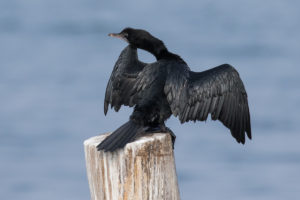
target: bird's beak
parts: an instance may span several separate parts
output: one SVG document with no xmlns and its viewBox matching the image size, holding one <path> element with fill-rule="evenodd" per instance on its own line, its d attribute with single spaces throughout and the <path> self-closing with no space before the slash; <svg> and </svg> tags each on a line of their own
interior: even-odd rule
<svg viewBox="0 0 300 200">
<path fill-rule="evenodd" d="M 122 33 L 109 33 L 108 36 L 118 38 L 123 40 L 127 42 L 128 43 L 129 43 L 127 39 L 126 39 Z"/>
</svg>

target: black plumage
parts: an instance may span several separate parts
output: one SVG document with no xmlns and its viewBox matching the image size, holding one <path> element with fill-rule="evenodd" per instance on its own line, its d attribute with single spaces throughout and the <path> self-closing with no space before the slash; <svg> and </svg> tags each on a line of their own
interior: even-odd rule
<svg viewBox="0 0 300 200">
<path fill-rule="evenodd" d="M 209 113 L 212 120 L 219 120 L 230 130 L 233 137 L 240 143 L 245 143 L 245 132 L 250 140 L 251 138 L 251 132 L 250 117 L 247 96 L 243 83 L 237 71 L 230 64 L 224 64 L 203 72 L 192 72 L 181 57 L 168 51 L 163 42 L 156 38 L 146 31 L 137 29 L 127 28 L 118 34 L 110 34 L 110 36 L 121 38 L 130 44 L 121 52 L 121 54 L 115 65 L 106 89 L 104 104 L 104 113 L 107 114 L 109 103 L 117 112 L 123 104 L 130 107 L 134 106 L 134 110 L 128 122 L 116 130 L 101 143 L 97 146 L 98 150 L 113 151 L 124 146 L 140 135 L 151 132 L 168 132 L 172 134 L 174 143 L 176 137 L 171 130 L 165 126 L 164 122 L 172 115 L 177 116 L 181 123 L 198 120 L 202 121 L 207 120 Z M 157 61 L 153 63 L 144 63 L 138 60 L 137 53 L 137 48 L 143 49 L 151 53 L 156 57 Z"/>
</svg>

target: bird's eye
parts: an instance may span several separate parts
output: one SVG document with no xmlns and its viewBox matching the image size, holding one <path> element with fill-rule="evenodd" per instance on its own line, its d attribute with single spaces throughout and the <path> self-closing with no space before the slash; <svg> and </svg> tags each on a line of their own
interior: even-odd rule
<svg viewBox="0 0 300 200">
<path fill-rule="evenodd" d="M 123 35 L 126 39 L 128 37 L 128 33 L 124 32 L 126 33 L 123 33 Z"/>
</svg>

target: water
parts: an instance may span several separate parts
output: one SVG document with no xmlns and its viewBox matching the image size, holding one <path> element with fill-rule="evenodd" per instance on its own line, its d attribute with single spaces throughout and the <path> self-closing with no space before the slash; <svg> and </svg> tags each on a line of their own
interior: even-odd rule
<svg viewBox="0 0 300 200">
<path fill-rule="evenodd" d="M 131 109 L 124 108 L 118 113 L 110 111 L 106 118 L 103 113 L 103 101 L 106 84 L 115 61 L 125 45 L 122 41 L 108 38 L 107 33 L 116 32 L 127 26 L 147 29 L 164 41 L 170 50 L 182 56 L 194 71 L 200 71 L 225 63 L 230 63 L 237 68 L 245 84 L 248 93 L 252 119 L 253 141 L 247 142 L 244 146 L 236 143 L 227 129 L 218 122 L 192 123 L 181 125 L 177 119 L 171 118 L 167 123 L 177 135 L 175 154 L 181 195 L 182 199 L 258 199 L 269 200 L 296 199 L 300 194 L 300 146 L 299 110 L 300 94 L 299 66 L 300 17 L 298 1 L 249 1 L 245 2 L 233 0 L 226 1 L 152 1 L 142 2 L 135 0 L 120 2 L 114 1 L 106 2 L 91 0 L 53 1 L 23 1 L 12 0 L 0 2 L 0 128 L 0 199 L 44 199 L 89 199 L 89 192 L 85 169 L 83 141 L 91 136 L 114 130 L 128 119 Z M 155 61 L 152 56 L 140 50 L 141 60 L 149 62 Z"/>
</svg>

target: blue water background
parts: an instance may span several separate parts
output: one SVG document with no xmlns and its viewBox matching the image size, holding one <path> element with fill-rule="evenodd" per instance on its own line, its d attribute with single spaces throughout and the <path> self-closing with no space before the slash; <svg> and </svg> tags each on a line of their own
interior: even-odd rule
<svg viewBox="0 0 300 200">
<path fill-rule="evenodd" d="M 127 26 L 146 29 L 165 42 L 169 50 L 180 55 L 194 71 L 201 71 L 228 62 L 237 68 L 248 92 L 252 121 L 253 140 L 243 145 L 237 144 L 228 131 L 221 123 L 212 121 L 182 124 L 173 116 L 167 124 L 177 135 L 175 154 L 181 197 L 185 200 L 195 199 L 268 200 L 298 199 L 300 195 L 300 117 L 299 113 L 300 99 L 300 1 L 259 0 L 243 1 L 238 0 L 216 1 L 209 0 L 193 1 L 147 1 L 129 0 L 125 1 L 61 0 L 42 1 L 34 0 L 5 0 L 0 2 L 0 196 L 1 200 L 17 199 L 28 200 L 41 200 L 66 199 L 81 200 L 90 198 L 84 160 L 83 141 L 92 136 L 114 130 L 126 121 L 132 109 L 122 108 L 118 114 L 110 110 L 106 118 L 103 113 L 103 102 L 105 87 L 114 64 L 120 52 L 127 45 L 122 41 L 107 37 L 108 32 L 117 32 Z M 140 59 L 147 62 L 154 62 L 154 57 L 140 50 Z"/>
</svg>

